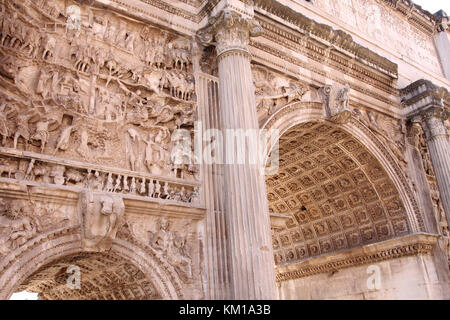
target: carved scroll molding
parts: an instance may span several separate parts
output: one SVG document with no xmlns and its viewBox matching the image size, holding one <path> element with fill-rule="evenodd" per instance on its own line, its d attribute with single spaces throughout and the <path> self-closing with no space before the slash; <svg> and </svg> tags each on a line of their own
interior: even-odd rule
<svg viewBox="0 0 450 320">
<path fill-rule="evenodd" d="M 364 246 L 359 248 L 308 260 L 286 266 L 277 267 L 277 282 L 286 281 L 314 275 L 318 274 L 334 272 L 341 269 L 367 264 L 380 262 L 408 256 L 431 255 L 439 236 L 423 233 L 419 233 Z"/>
</svg>

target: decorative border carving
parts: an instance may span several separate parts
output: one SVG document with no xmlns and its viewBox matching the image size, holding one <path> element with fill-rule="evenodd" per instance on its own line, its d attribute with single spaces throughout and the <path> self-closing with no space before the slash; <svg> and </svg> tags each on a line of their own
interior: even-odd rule
<svg viewBox="0 0 450 320">
<path fill-rule="evenodd" d="M 434 246 L 439 236 L 423 233 L 419 233 L 372 244 L 359 248 L 336 253 L 332 255 L 324 256 L 277 268 L 276 281 L 281 282 L 310 276 L 318 274 L 334 272 L 341 269 L 352 267 L 410 256 L 425 255 L 431 254 Z"/>
</svg>

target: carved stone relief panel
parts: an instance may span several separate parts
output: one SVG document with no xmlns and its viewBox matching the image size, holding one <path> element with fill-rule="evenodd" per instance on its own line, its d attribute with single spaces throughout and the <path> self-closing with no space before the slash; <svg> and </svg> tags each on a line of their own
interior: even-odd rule
<svg viewBox="0 0 450 320">
<path fill-rule="evenodd" d="M 50 231 L 76 224 L 78 220 L 75 210 L 72 210 L 66 206 L 61 204 L 44 202 L 33 199 L 15 199 L 2 197 L 0 200 L 0 257 L 6 259 L 2 261 L 7 263 L 6 256 L 14 252 L 30 240 L 39 236 L 43 236 Z"/>
<path fill-rule="evenodd" d="M 398 53 L 406 56 L 412 61 L 419 61 L 425 67 L 437 74 L 442 74 L 432 36 L 418 29 L 409 22 L 408 19 L 402 17 L 395 12 L 382 1 L 378 0 L 345 0 L 341 1 L 323 0 L 315 0 L 314 5 L 324 10 L 332 16 L 355 28 L 360 32 L 374 39 Z"/>
<path fill-rule="evenodd" d="M 175 182 L 169 179 L 159 178 L 123 170 L 118 170 L 112 169 L 108 170 L 92 168 L 88 166 L 75 162 L 63 165 L 51 160 L 46 160 L 14 155 L 2 154 L 0 157 L 0 178 L 9 179 L 12 181 L 34 185 L 51 186 L 49 185 L 69 187 L 78 192 L 82 190 L 113 195 L 124 195 L 144 198 L 148 200 L 199 205 L 200 205 L 200 197 L 199 186 L 191 184 L 187 185 L 182 182 Z"/>
<path fill-rule="evenodd" d="M 357 107 L 359 108 L 352 108 L 352 112 L 355 117 L 365 125 L 387 146 L 398 161 L 402 168 L 404 173 L 408 176 L 406 165 L 406 128 L 405 121 L 398 119 L 376 112 L 377 111 Z"/>
<path fill-rule="evenodd" d="M 274 113 L 281 107 L 290 103 L 301 101 L 314 101 L 323 102 L 317 89 L 312 88 L 303 84 L 299 81 L 277 72 L 269 70 L 265 67 L 253 63 L 252 70 L 253 82 L 255 89 L 256 102 L 258 117 L 260 123 Z"/>
<path fill-rule="evenodd" d="M 152 216 L 144 221 L 139 217 L 134 215 L 128 215 L 126 219 L 126 224 L 132 237 L 138 240 L 146 250 L 165 262 L 173 269 L 181 280 L 190 291 L 192 297 L 201 298 L 203 294 L 201 282 L 202 274 L 202 262 L 203 238 L 200 225 L 191 219 L 187 218 L 172 218 L 164 216 Z"/>
<path fill-rule="evenodd" d="M 32 2 L 27 0 L 5 2 L 1 9 L 2 28 L 0 43 L 2 61 L 0 69 L 0 132 L 3 147 L 11 148 L 78 160 L 157 175 L 164 175 L 182 179 L 198 179 L 198 170 L 189 151 L 181 152 L 176 147 L 179 143 L 178 138 L 173 136 L 174 130 L 181 129 L 192 135 L 196 114 L 196 101 L 193 71 L 193 49 L 190 40 L 173 33 L 131 20 L 112 12 L 98 9 L 74 2 L 57 0 Z M 79 6 L 79 16 L 73 18 L 72 5 Z M 184 157 L 183 165 L 176 163 L 177 157 Z"/>
</svg>

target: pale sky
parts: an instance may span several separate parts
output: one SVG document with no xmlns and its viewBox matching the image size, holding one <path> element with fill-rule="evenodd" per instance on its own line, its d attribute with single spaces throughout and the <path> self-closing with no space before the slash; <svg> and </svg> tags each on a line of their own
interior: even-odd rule
<svg viewBox="0 0 450 320">
<path fill-rule="evenodd" d="M 12 294 L 10 300 L 37 300 L 38 298 L 38 294 L 36 293 L 32 293 L 24 291 L 21 292 Z"/>
<path fill-rule="evenodd" d="M 450 14 L 450 1 L 448 0 L 413 0 L 413 2 L 419 5 L 424 9 L 432 13 L 433 14 L 441 9 L 445 11 L 449 16 Z"/>
</svg>

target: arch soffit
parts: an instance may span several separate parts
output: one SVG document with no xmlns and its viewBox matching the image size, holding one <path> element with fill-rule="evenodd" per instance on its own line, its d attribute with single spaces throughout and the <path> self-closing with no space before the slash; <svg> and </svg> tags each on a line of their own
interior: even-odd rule
<svg viewBox="0 0 450 320">
<path fill-rule="evenodd" d="M 81 231 L 79 227 L 68 227 L 63 229 L 55 230 L 49 232 L 36 238 L 31 239 L 20 248 L 4 257 L 10 262 L 0 265 L 0 293 L 0 299 L 8 299 L 23 282 L 34 273 L 44 266 L 67 256 L 74 254 L 87 252 L 82 248 L 81 235 Z M 143 272 L 154 285 L 161 298 L 167 300 L 175 300 L 183 298 L 181 281 L 173 268 L 166 261 L 145 249 L 136 241 L 132 241 L 118 237 L 113 243 L 110 251 L 127 260 Z"/>
<path fill-rule="evenodd" d="M 397 161 L 388 148 L 370 129 L 353 115 L 347 123 L 343 124 L 337 124 L 327 120 L 324 112 L 323 103 L 317 102 L 294 102 L 280 108 L 260 125 L 260 129 L 271 130 L 278 130 L 278 138 L 282 136 L 287 131 L 293 127 L 300 124 L 311 121 L 326 122 L 347 132 L 364 144 L 369 151 L 373 154 L 383 167 L 394 184 L 401 197 L 402 202 L 406 209 L 409 223 L 411 227 L 411 232 L 426 232 L 424 221 L 414 194 L 409 182 Z M 274 144 L 266 146 L 267 153 L 266 160 Z"/>
</svg>

